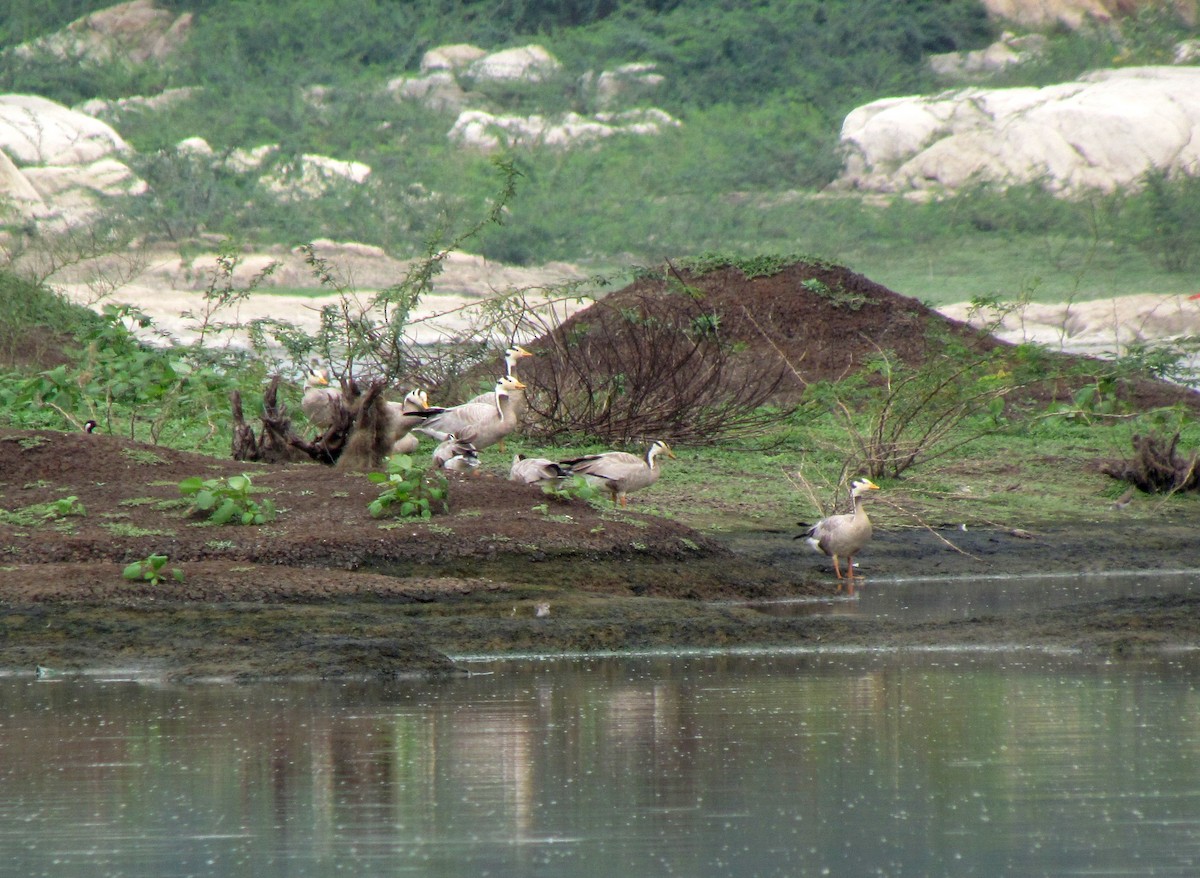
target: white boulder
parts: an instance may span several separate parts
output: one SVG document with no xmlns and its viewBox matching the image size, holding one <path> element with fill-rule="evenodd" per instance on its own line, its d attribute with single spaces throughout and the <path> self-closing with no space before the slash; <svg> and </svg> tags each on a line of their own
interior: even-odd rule
<svg viewBox="0 0 1200 878">
<path fill-rule="evenodd" d="M 19 57 L 29 57 L 45 52 L 67 61 L 81 61 L 104 62 L 112 60 L 126 60 L 133 63 L 161 61 L 170 56 L 186 39 L 193 21 L 192 13 L 176 14 L 156 6 L 153 0 L 134 0 L 97 11 L 78 19 L 56 33 L 33 42 L 16 47 L 13 52 Z"/>
<path fill-rule="evenodd" d="M 1200 68 L 1145 67 L 1098 71 L 1072 82 L 1040 88 L 989 89 L 971 88 L 938 95 L 883 99 L 855 109 L 844 119 L 841 140 L 847 159 L 837 187 L 884 192 L 949 191 L 980 180 L 1005 185 L 1040 181 L 1064 195 L 1134 186 L 1147 170 L 1196 171 L 1200 166 Z"/>
<path fill-rule="evenodd" d="M 487 52 L 483 49 L 469 44 L 454 44 L 437 47 L 429 50 L 423 55 L 420 65 L 421 73 L 426 74 L 438 71 L 447 71 L 454 72 L 467 68 L 474 62 L 486 56 Z"/>
<path fill-rule="evenodd" d="M 89 163 L 130 149 L 114 129 L 99 120 L 37 95 L 0 95 L 0 148 L 19 164 L 75 165 Z"/>
<path fill-rule="evenodd" d="M 387 82 L 386 91 L 399 101 L 413 101 L 435 110 L 461 110 L 466 103 L 467 95 L 453 74 L 447 70 L 436 70 L 417 77 L 399 77 Z"/>
<path fill-rule="evenodd" d="M 365 183 L 371 172 L 371 167 L 363 163 L 340 160 L 320 155 L 304 154 L 297 161 L 283 168 L 277 173 L 268 174 L 261 181 L 269 190 L 285 200 L 296 200 L 317 198 L 336 185 L 346 183 L 361 185 Z"/>
<path fill-rule="evenodd" d="M 461 113 L 448 135 L 451 142 L 465 148 L 487 153 L 503 148 L 546 146 L 564 149 L 593 142 L 617 135 L 653 136 L 670 127 L 678 127 L 680 123 L 662 110 L 648 109 L 590 116 L 570 113 L 551 119 L 542 115 L 520 116 L 497 114 L 474 110 Z"/>
<path fill-rule="evenodd" d="M 471 79 L 478 83 L 488 82 L 501 83 L 539 83 L 551 78 L 561 71 L 562 65 L 553 55 L 538 44 L 504 50 L 486 55 L 471 63 L 467 71 Z"/>
</svg>

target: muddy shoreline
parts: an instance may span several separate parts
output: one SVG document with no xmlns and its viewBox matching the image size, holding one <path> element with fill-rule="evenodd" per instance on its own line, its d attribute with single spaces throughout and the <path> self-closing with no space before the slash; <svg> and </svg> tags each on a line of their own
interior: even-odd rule
<svg viewBox="0 0 1200 878">
<path fill-rule="evenodd" d="M 593 558 L 531 559 L 513 552 L 446 565 L 415 565 L 407 571 L 358 569 L 330 579 L 323 594 L 302 586 L 290 597 L 288 583 L 297 571 L 250 564 L 234 571 L 190 565 L 190 587 L 175 592 L 162 585 L 117 582 L 116 571 L 94 564 L 95 588 L 65 587 L 62 568 L 10 569 L 0 574 L 5 636 L 0 645 L 0 669 L 5 673 L 87 673 L 113 668 L 177 680 L 338 679 L 460 673 L 450 656 L 737 647 L 888 650 L 999 650 L 1083 653 L 1100 659 L 1127 658 L 1195 649 L 1200 643 L 1200 596 L 1174 595 L 1089 601 L 1059 609 L 935 622 L 883 622 L 840 612 L 826 615 L 776 615 L 755 604 L 794 598 L 840 601 L 824 560 L 799 549 L 788 533 L 746 532 L 722 537 L 723 549 L 709 558 L 625 560 L 617 576 Z M 1165 570 L 1192 569 L 1186 524 L 1178 522 L 1157 535 L 1173 552 L 1151 539 L 1132 544 L 1137 528 L 1098 524 L 1014 533 L 1004 530 L 880 534 L 862 562 L 860 592 L 917 577 L 950 583 L 995 575 L 999 568 L 1016 575 L 1141 569 L 1146 577 Z M 16 601 L 3 584 L 36 575 L 41 583 Z"/>
<path fill-rule="evenodd" d="M 179 481 L 198 474 L 217 479 L 245 472 L 247 465 L 107 436 L 12 430 L 0 432 L 0 674 L 77 673 L 117 667 L 171 679 L 351 678 L 457 672 L 450 655 L 747 647 L 899 649 L 997 646 L 1127 655 L 1195 648 L 1200 642 L 1200 598 L 1182 597 L 1086 601 L 1064 610 L 932 623 L 878 622 L 848 614 L 789 616 L 764 612 L 755 602 L 840 600 L 829 561 L 783 530 L 700 531 L 675 520 L 573 500 L 550 504 L 540 492 L 492 473 L 451 485 L 449 510 L 427 521 L 373 519 L 367 508 L 378 489 L 364 476 L 310 464 L 265 466 L 252 471 L 255 489 L 273 498 L 282 512 L 269 526 L 215 527 L 180 500 Z M 881 528 L 859 558 L 864 590 L 922 576 L 960 589 L 980 577 L 1125 571 L 1143 574 L 1200 567 L 1200 540 L 1191 521 L 1164 513 L 1152 523 L 1107 512 L 1098 520 L 1004 528 Z M 124 578 L 125 566 L 158 552 L 169 557 L 159 581 Z"/>
</svg>

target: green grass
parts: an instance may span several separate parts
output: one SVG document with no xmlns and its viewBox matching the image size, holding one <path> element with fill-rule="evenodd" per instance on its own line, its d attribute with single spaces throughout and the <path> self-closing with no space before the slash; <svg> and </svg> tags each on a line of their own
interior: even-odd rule
<svg viewBox="0 0 1200 878">
<path fill-rule="evenodd" d="M 1128 487 L 1097 471 L 1097 461 L 1130 457 L 1132 436 L 1151 427 L 1149 417 L 1076 424 L 1059 417 L 1040 417 L 1027 421 L 1005 434 L 982 437 L 951 457 L 913 468 L 902 479 L 881 480 L 882 491 L 873 501 L 872 516 L 879 526 L 897 528 L 945 524 L 1033 529 L 1054 522 L 1100 522 L 1113 519 L 1154 521 L 1165 516 L 1200 516 L 1200 496 L 1192 493 L 1163 497 L 1138 494 L 1129 506 L 1117 513 L 1110 506 Z M 716 447 L 676 448 L 677 460 L 664 460 L 662 476 L 654 486 L 631 496 L 629 510 L 665 516 L 703 531 L 732 532 L 744 530 L 798 532 L 797 523 L 846 509 L 846 489 L 837 490 L 844 460 L 844 438 L 830 420 L 798 427 L 782 425 L 778 433 L 759 443 L 727 443 Z M 553 448 L 509 441 L 509 451 L 559 458 L 600 449 L 596 447 Z M 1200 423 L 1184 423 L 1180 450 L 1200 448 Z M 507 477 L 507 460 L 486 462 L 485 466 L 499 477 Z M 598 508 L 612 509 L 608 498 L 593 501 Z"/>
</svg>

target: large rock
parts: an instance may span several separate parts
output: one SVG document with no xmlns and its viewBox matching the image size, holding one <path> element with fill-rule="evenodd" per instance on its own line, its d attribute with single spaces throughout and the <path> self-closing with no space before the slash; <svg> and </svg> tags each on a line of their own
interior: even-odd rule
<svg viewBox="0 0 1200 878">
<path fill-rule="evenodd" d="M 467 72 L 475 82 L 522 83 L 539 83 L 551 78 L 561 71 L 562 65 L 553 55 L 539 45 L 529 45 L 488 54 L 471 63 Z"/>
<path fill-rule="evenodd" d="M 19 164 L 75 165 L 93 162 L 129 148 L 116 131 L 105 123 L 42 97 L 0 94 L 0 148 Z"/>
<path fill-rule="evenodd" d="M 153 0 L 134 0 L 83 16 L 55 34 L 18 47 L 14 50 L 18 57 L 27 57 L 46 52 L 66 61 L 104 62 L 122 60 L 137 64 L 166 59 L 185 41 L 192 25 L 192 15 L 189 11 L 178 15 L 156 6 Z"/>
<path fill-rule="evenodd" d="M 991 17 L 1021 24 L 1030 27 L 1049 27 L 1062 24 L 1075 30 L 1090 22 L 1107 22 L 1114 18 L 1129 15 L 1134 15 L 1147 8 L 1158 8 L 1164 6 L 1164 0 L 981 0 Z M 1172 0 L 1170 5 L 1186 19 L 1192 22 L 1196 20 L 1197 0 Z"/>
<path fill-rule="evenodd" d="M 105 197 L 141 192 L 146 187 L 120 159 L 130 149 L 116 132 L 103 122 L 40 97 L 24 95 L 0 95 L 0 202 L 7 202 L 20 218 L 36 220 L 54 228 L 86 224 L 96 216 Z"/>
<path fill-rule="evenodd" d="M 886 192 L 953 190 L 979 180 L 1007 185 L 1039 181 L 1066 195 L 1092 190 L 1108 191 L 1135 185 L 1147 170 L 1193 171 L 1200 166 L 1200 68 L 1146 67 L 1098 71 L 1068 83 L 1039 88 L 986 89 L 972 88 L 937 95 L 881 99 L 853 110 L 844 121 L 841 137 L 847 160 L 837 187 Z"/>
</svg>

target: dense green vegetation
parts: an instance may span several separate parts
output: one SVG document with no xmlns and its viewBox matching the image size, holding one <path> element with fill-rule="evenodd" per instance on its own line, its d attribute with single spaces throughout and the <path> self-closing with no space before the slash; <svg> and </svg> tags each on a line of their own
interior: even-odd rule
<svg viewBox="0 0 1200 878">
<path fill-rule="evenodd" d="M 713 250 L 728 254 L 812 253 L 845 264 L 896 290 L 930 301 L 1087 298 L 1136 291 L 1191 292 L 1200 249 L 1200 178 L 1149 178 L 1144 190 L 1065 202 L 1033 187 L 970 190 L 938 203 L 874 202 L 819 191 L 838 173 L 837 130 L 847 110 L 873 97 L 938 88 L 925 62 L 928 53 L 981 47 L 996 36 L 975 0 L 847 3 L 789 0 L 713 4 L 702 0 L 424 1 L 387 3 L 377 0 L 180 0 L 161 5 L 196 12 L 196 26 L 186 51 L 168 65 L 67 65 L 46 56 L 0 65 L 0 92 L 33 92 L 69 104 L 199 85 L 197 94 L 162 111 L 119 111 L 113 123 L 138 152 L 130 161 L 152 192 L 114 207 L 126 233 L 190 248 L 201 234 L 238 242 L 300 244 L 322 236 L 377 244 L 398 255 L 430 254 L 449 244 L 515 264 L 570 259 L 610 272 Z M 1172 374 L 1182 350 L 1147 350 L 1086 386 L 1072 405 L 1013 411 L 1001 401 L 1022 377 L 987 361 L 914 372 L 880 357 L 871 374 L 815 389 L 806 404 L 753 437 L 686 452 L 655 492 L 667 514 L 701 515 L 729 494 L 728 478 L 750 478 L 764 496 L 757 509 L 786 507 L 800 487 L 827 500 L 848 475 L 867 466 L 888 484 L 937 508 L 949 497 L 962 505 L 961 483 L 979 484 L 962 517 L 973 520 L 1048 518 L 1120 490 L 1100 475 L 1055 487 L 1065 467 L 1077 471 L 1096 456 L 1124 456 L 1134 433 L 1183 431 L 1188 448 L 1200 442 L 1196 425 L 1180 411 L 1134 413 L 1115 406 L 1108 383 L 1122 367 Z M 14 368 L 0 390 L 3 422 L 20 427 L 76 428 L 90 416 L 107 432 L 226 456 L 229 446 L 228 393 L 256 399 L 274 362 L 264 356 L 190 346 L 148 348 L 137 337 L 151 328 L 135 309 L 109 309 L 99 316 L 68 306 L 39 283 L 0 269 L 0 356 Z M 653 61 L 666 80 L 653 102 L 684 123 L 657 138 L 612 139 L 598 149 L 519 151 L 495 160 L 451 148 L 445 135 L 455 116 L 385 97 L 386 81 L 414 71 L 427 48 L 461 41 L 495 49 L 537 41 L 565 63 L 562 76 L 541 86 L 488 96 L 495 106 L 515 112 L 590 111 L 580 77 L 627 62 Z M 1005 75 L 1007 85 L 1060 81 L 1099 64 L 1156 63 L 1187 28 L 1171 15 L 1146 13 L 1117 30 L 1051 34 L 1042 61 Z M 180 153 L 175 143 L 201 135 L 219 152 L 279 143 L 274 173 L 301 154 L 318 153 L 371 165 L 371 186 L 340 188 L 302 208 L 263 194 L 259 177 Z M 0 23 L 0 47 L 35 39 L 106 3 L 87 0 L 26 1 Z M 992 465 L 998 454 L 1047 485 L 1046 490 L 1013 493 Z M 387 294 L 398 316 L 395 331 L 431 274 L 419 271 Z M 329 340 L 291 337 L 279 355 L 293 368 Z M 402 351 L 388 351 L 385 372 L 400 370 Z M 210 296 L 235 298 L 249 291 L 213 288 Z M 307 96 L 314 85 L 326 89 L 319 103 Z"/>
<path fill-rule="evenodd" d="M 295 244 L 322 236 L 377 244 L 400 256 L 418 253 L 485 209 L 496 179 L 489 158 L 453 149 L 445 136 L 456 114 L 398 102 L 383 92 L 389 79 L 414 74 L 426 49 L 469 41 L 489 50 L 538 42 L 564 62 L 562 74 L 548 83 L 487 96 L 493 107 L 514 112 L 591 111 L 581 76 L 629 62 L 653 62 L 665 80 L 651 100 L 684 124 L 655 138 L 614 138 L 595 150 L 528 149 L 508 157 L 523 176 L 501 224 L 486 229 L 473 245 L 490 258 L 520 264 L 566 259 L 609 270 L 703 251 L 820 253 L 909 295 L 936 303 L 979 296 L 1088 297 L 1135 291 L 1186 292 L 1191 282 L 1185 271 L 1200 252 L 1191 217 L 1200 216 L 1200 193 L 1192 181 L 1160 181 L 1146 192 L 1061 202 L 1034 188 L 1004 193 L 980 189 L 934 205 L 876 204 L 818 194 L 840 169 L 836 135 L 846 111 L 876 97 L 941 88 L 925 62 L 930 53 L 984 47 L 998 34 L 976 0 L 842 1 L 786 0 L 714 4 L 700 0 L 577 0 L 573 2 L 428 0 L 401 3 L 372 0 L 172 0 L 161 5 L 195 13 L 195 26 L 185 51 L 166 65 L 65 65 L 50 56 L 0 65 L 0 91 L 34 92 L 68 104 L 199 85 L 196 95 L 165 110 L 118 112 L 113 123 L 139 152 L 133 163 L 154 193 L 119 207 L 139 235 L 185 244 L 198 233 L 215 233 L 242 241 Z M 1175 42 L 1193 32 L 1172 12 L 1151 10 L 1123 22 L 1122 28 L 1050 33 L 1042 59 L 1002 75 L 1001 84 L 1039 84 L 1067 79 L 1096 66 L 1165 62 Z M 256 175 L 236 174 L 176 152 L 173 145 L 197 135 L 219 151 L 279 143 L 273 173 L 306 152 L 363 162 L 373 168 L 370 187 L 348 187 L 301 209 L 262 194 Z M 46 36 L 82 14 L 110 4 L 96 0 L 17 2 L 0 26 L 0 47 Z M 317 85 L 325 91 L 319 103 L 306 96 Z"/>
</svg>

